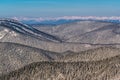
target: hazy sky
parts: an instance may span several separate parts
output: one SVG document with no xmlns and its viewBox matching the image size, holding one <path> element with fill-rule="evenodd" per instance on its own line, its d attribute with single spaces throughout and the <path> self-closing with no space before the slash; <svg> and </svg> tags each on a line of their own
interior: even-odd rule
<svg viewBox="0 0 120 80">
<path fill-rule="evenodd" d="M 120 0 L 0 0 L 0 17 L 11 17 L 15 16 L 20 17 L 49 17 L 66 16 L 120 16 Z"/>
</svg>

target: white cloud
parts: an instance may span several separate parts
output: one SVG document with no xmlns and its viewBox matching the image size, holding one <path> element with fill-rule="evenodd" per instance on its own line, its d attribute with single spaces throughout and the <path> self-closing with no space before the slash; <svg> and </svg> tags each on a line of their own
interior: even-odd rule
<svg viewBox="0 0 120 80">
<path fill-rule="evenodd" d="M 74 20 L 78 19 L 83 20 L 90 20 L 88 19 L 95 20 L 120 20 L 120 16 L 113 16 L 109 17 L 103 16 L 105 17 L 92 16 L 83 16 L 85 17 L 81 16 L 65 16 L 61 17 L 53 17 L 49 18 L 51 17 L 47 18 L 41 18 L 43 17 L 35 18 L 21 17 L 13 17 L 13 19 L 20 21 L 26 20 L 24 21 L 33 20 L 34 20 L 38 22 L 40 22 L 46 20 L 59 20 L 63 19 L 68 20 Z"/>
</svg>

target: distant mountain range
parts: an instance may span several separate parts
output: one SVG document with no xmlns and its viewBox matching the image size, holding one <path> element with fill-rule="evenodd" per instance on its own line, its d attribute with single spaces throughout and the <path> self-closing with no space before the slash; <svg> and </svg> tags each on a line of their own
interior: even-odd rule
<svg viewBox="0 0 120 80">
<path fill-rule="evenodd" d="M 99 21 L 78 21 L 67 23 L 51 27 L 47 26 L 46 27 L 42 26 L 41 27 L 29 26 L 18 21 L 11 19 L 1 19 L 1 21 L 0 26 L 1 24 L 0 31 L 0 42 L 9 42 L 22 44 L 34 47 L 39 48 L 46 50 L 57 52 L 61 52 L 70 51 L 77 52 L 102 46 L 115 46 L 120 47 L 120 38 L 119 40 L 120 25 L 115 23 Z"/>
<path fill-rule="evenodd" d="M 116 23 L 107 22 L 101 21 L 96 21 L 87 20 L 83 21 L 78 21 L 64 24 L 53 27 L 35 27 L 38 29 L 42 31 L 50 34 L 53 35 L 60 37 L 64 42 L 79 43 L 97 44 L 119 44 L 120 42 L 120 24 Z"/>
<path fill-rule="evenodd" d="M 54 26 L 62 24 L 64 24 L 72 22 L 78 21 L 80 20 L 68 20 L 63 19 L 59 20 L 49 20 L 39 21 L 41 22 L 34 20 L 23 20 L 20 22 L 30 25 L 35 26 L 39 25 L 38 26 L 42 25 L 40 26 Z"/>
<path fill-rule="evenodd" d="M 95 21 L 103 21 L 107 22 L 120 23 L 120 17 L 114 17 L 116 16 L 110 17 L 100 17 L 90 16 L 86 17 L 74 16 L 66 16 L 62 17 L 50 18 L 30 18 L 22 17 L 18 18 L 16 17 L 12 18 L 15 19 L 29 25 L 37 25 L 35 26 L 40 25 L 50 25 L 48 26 L 53 25 L 51 26 L 57 25 L 64 24 L 77 21 L 90 20 L 88 21 L 92 20 L 91 21 L 97 20 Z"/>
</svg>

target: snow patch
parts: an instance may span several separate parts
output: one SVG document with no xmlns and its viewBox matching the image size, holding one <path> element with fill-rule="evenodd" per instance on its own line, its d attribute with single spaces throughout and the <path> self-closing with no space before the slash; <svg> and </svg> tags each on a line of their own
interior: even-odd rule
<svg viewBox="0 0 120 80">
<path fill-rule="evenodd" d="M 5 32 L 9 32 L 9 30 L 8 29 L 4 29 Z"/>
<path fill-rule="evenodd" d="M 91 47 L 91 45 L 89 44 L 85 44 L 85 47 Z"/>
<path fill-rule="evenodd" d="M 120 37 L 119 33 L 118 35 L 117 33 L 116 37 Z"/>
<path fill-rule="evenodd" d="M 0 33 L 0 38 L 1 40 L 4 36 L 4 35 Z"/>
<path fill-rule="evenodd" d="M 2 30 L 4 31 L 0 31 L 0 39 L 1 39 L 10 31 L 7 29 Z"/>
<path fill-rule="evenodd" d="M 12 35 L 10 36 L 16 37 L 18 34 L 13 31 L 9 33 Z"/>
</svg>

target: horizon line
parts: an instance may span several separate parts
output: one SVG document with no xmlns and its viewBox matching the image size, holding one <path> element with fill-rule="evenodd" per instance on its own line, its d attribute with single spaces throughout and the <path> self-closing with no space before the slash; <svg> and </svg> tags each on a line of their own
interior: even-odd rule
<svg viewBox="0 0 120 80">
<path fill-rule="evenodd" d="M 63 19 L 68 20 L 75 20 L 79 19 L 78 20 L 80 19 L 83 20 L 81 19 L 86 20 L 90 19 L 97 20 L 120 20 L 120 16 L 68 16 L 54 17 L 25 17 L 21 16 L 23 17 L 8 17 L 0 18 L 1 19 L 13 19 L 21 21 L 22 20 L 33 20 L 40 21 L 44 20 L 42 21 L 47 20 L 59 20 Z"/>
<path fill-rule="evenodd" d="M 44 17 L 46 18 L 40 17 L 9 17 L 11 18 L 19 21 L 26 20 L 24 21 L 29 20 L 41 21 L 48 20 L 59 20 L 63 19 L 68 20 L 80 20 L 78 19 L 85 20 L 91 19 L 96 20 L 120 20 L 120 16 L 64 16 L 60 17 Z"/>
</svg>

